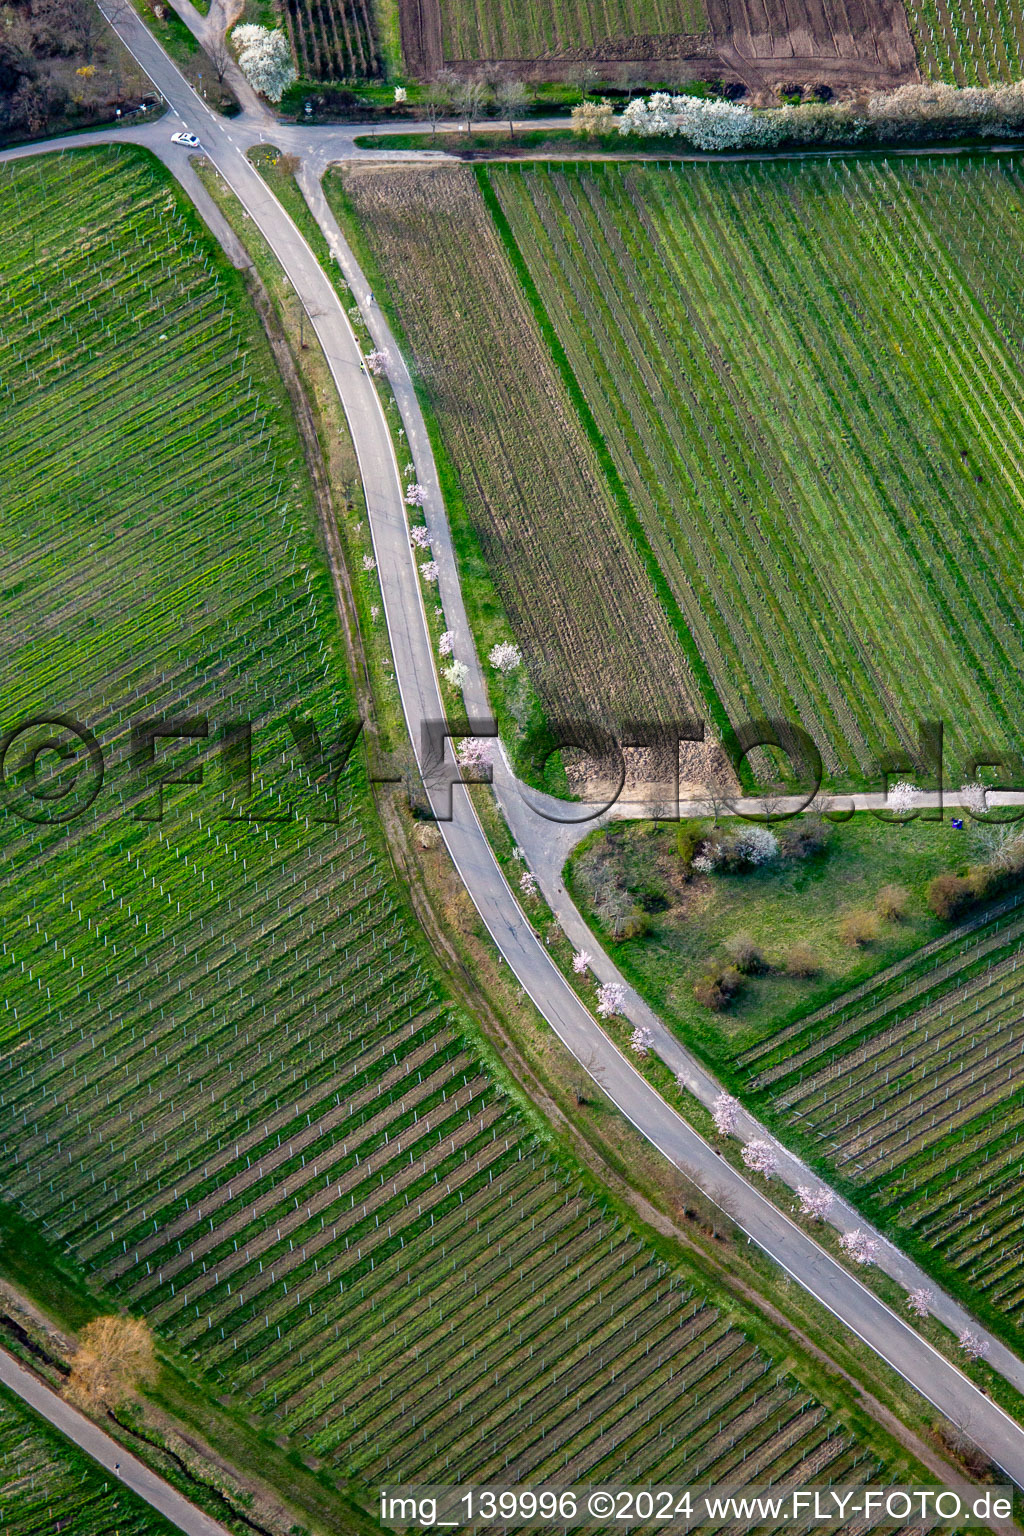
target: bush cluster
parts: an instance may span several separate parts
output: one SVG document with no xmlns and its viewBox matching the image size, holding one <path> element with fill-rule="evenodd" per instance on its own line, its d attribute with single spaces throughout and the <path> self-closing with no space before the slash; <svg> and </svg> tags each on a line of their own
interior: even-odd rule
<svg viewBox="0 0 1024 1536">
<path fill-rule="evenodd" d="M 759 110 L 743 103 L 658 92 L 631 102 L 621 115 L 617 129 L 623 136 L 683 138 L 695 149 L 705 152 L 767 149 L 832 144 L 837 146 L 894 144 L 955 137 L 996 137 L 1024 132 L 1024 81 L 1008 85 L 983 88 L 959 88 L 941 83 L 907 84 L 892 92 L 880 92 L 834 103 L 810 102 Z"/>
<path fill-rule="evenodd" d="M 700 1004 L 715 1012 L 721 1012 L 728 1008 L 742 988 L 742 976 L 735 965 L 723 964 L 714 964 L 699 978 L 694 987 L 694 994 Z"/>
<path fill-rule="evenodd" d="M 965 876 L 948 871 L 937 875 L 928 886 L 927 900 L 931 911 L 942 920 L 953 921 L 963 916 L 974 905 L 994 897 L 1018 884 L 1024 874 L 1024 834 L 1008 831 L 989 861 L 970 866 Z"/>
<path fill-rule="evenodd" d="M 767 972 L 770 968 L 766 958 L 761 949 L 748 934 L 740 933 L 727 940 L 724 947 L 732 965 L 743 975 L 761 975 Z"/>
</svg>

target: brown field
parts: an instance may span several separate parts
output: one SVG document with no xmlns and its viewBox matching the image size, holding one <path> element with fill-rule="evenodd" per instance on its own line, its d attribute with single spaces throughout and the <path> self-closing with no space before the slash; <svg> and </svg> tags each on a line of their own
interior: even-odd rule
<svg viewBox="0 0 1024 1536">
<path fill-rule="evenodd" d="M 532 79 L 565 78 L 586 61 L 609 78 L 627 83 L 649 80 L 667 81 L 698 77 L 741 83 L 751 92 L 779 86 L 827 83 L 834 88 L 897 84 L 917 77 L 916 53 L 902 0 L 606 0 L 600 5 L 581 5 L 578 0 L 541 0 L 526 6 L 518 0 L 400 0 L 403 49 L 409 73 L 429 76 L 446 66 L 465 73 L 491 71 L 504 66 Z"/>
<path fill-rule="evenodd" d="M 325 186 L 336 205 L 341 188 L 383 275 L 379 285 L 404 334 L 408 357 L 429 400 L 478 542 L 544 708 L 550 716 L 580 716 L 609 722 L 704 711 L 682 653 L 636 551 L 621 527 L 599 468 L 496 233 L 471 170 L 462 166 L 419 168 L 409 171 L 351 170 L 330 175 Z"/>
<path fill-rule="evenodd" d="M 777 83 L 827 83 L 834 86 L 866 84 L 893 84 L 917 77 L 916 55 L 902 0 L 707 0 L 711 29 L 718 55 L 751 90 L 770 88 Z"/>
</svg>

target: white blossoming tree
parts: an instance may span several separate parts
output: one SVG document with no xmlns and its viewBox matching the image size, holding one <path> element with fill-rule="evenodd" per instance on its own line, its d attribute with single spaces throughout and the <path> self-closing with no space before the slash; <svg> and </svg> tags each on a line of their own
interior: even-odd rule
<svg viewBox="0 0 1024 1536">
<path fill-rule="evenodd" d="M 280 101 L 285 89 L 297 78 L 287 38 L 281 29 L 271 29 L 253 24 L 242 24 L 234 28 L 231 34 L 231 41 L 237 52 L 239 65 L 250 85 L 273 102 Z"/>
<path fill-rule="evenodd" d="M 620 983 L 599 983 L 596 1010 L 601 1017 L 607 1018 L 620 1013 L 625 1001 L 625 989 Z"/>
<path fill-rule="evenodd" d="M 520 649 L 511 642 L 502 642 L 492 647 L 489 653 L 489 660 L 492 665 L 505 675 L 516 669 L 521 664 L 522 658 Z"/>
<path fill-rule="evenodd" d="M 630 1047 L 637 1054 L 642 1057 L 646 1057 L 654 1044 L 654 1034 L 646 1025 L 636 1025 L 631 1032 Z"/>
<path fill-rule="evenodd" d="M 446 630 L 440 636 L 438 642 L 438 652 L 441 657 L 449 657 L 453 654 L 454 638 L 455 640 L 454 632 L 450 630 Z"/>
<path fill-rule="evenodd" d="M 524 895 L 529 898 L 535 897 L 538 893 L 538 884 L 535 876 L 531 871 L 526 871 L 521 875 L 519 883 L 520 888 Z"/>
<path fill-rule="evenodd" d="M 834 1207 L 835 1197 L 832 1191 L 827 1189 L 815 1189 L 810 1186 L 801 1185 L 797 1187 L 796 1192 L 800 1205 L 800 1213 L 816 1220 L 825 1220 Z"/>
<path fill-rule="evenodd" d="M 766 827 L 755 824 L 751 824 L 736 832 L 732 840 L 732 847 L 736 856 L 753 866 L 762 866 L 775 860 L 779 854 L 779 843 L 777 837 Z"/>
<path fill-rule="evenodd" d="M 736 1098 L 724 1091 L 719 1092 L 712 1104 L 712 1116 L 717 1134 L 721 1136 L 729 1136 L 735 1132 L 740 1107 Z"/>
<path fill-rule="evenodd" d="M 372 374 L 378 377 L 383 377 L 387 375 L 390 362 L 389 353 L 384 349 L 375 349 L 366 355 L 366 364 Z"/>
<path fill-rule="evenodd" d="M 494 739 L 485 737 L 467 737 L 460 741 L 456 750 L 456 755 L 461 766 L 474 768 L 488 766 L 493 763 L 494 749 Z"/>
<path fill-rule="evenodd" d="M 447 683 L 456 690 L 462 690 L 469 675 L 469 667 L 464 663 L 454 659 L 450 666 L 444 670 L 442 675 Z"/>
<path fill-rule="evenodd" d="M 961 805 L 973 816 L 979 817 L 985 815 L 987 811 L 987 791 L 986 786 L 975 780 L 962 785 L 959 792 Z"/>
<path fill-rule="evenodd" d="M 765 1178 L 770 1179 L 774 1176 L 778 1168 L 777 1156 L 773 1147 L 766 1140 L 754 1139 L 742 1147 L 741 1156 L 745 1166 L 753 1172 L 762 1174 Z"/>
<path fill-rule="evenodd" d="M 410 539 L 414 549 L 421 550 L 427 550 L 430 546 L 429 535 L 426 526 L 416 526 L 411 529 L 410 534 Z"/>
<path fill-rule="evenodd" d="M 918 807 L 920 792 L 912 782 L 900 780 L 888 788 L 886 803 L 887 809 L 898 815 L 906 815 Z"/>
<path fill-rule="evenodd" d="M 986 1357 L 989 1352 L 989 1343 L 966 1326 L 961 1332 L 958 1338 L 959 1346 L 968 1360 L 973 1363 Z"/>
<path fill-rule="evenodd" d="M 436 584 L 439 578 L 439 568 L 436 561 L 431 560 L 426 562 L 421 563 L 419 568 L 422 579 L 429 584 Z"/>
<path fill-rule="evenodd" d="M 407 485 L 405 493 L 405 502 L 409 505 L 421 507 L 425 505 L 427 495 L 426 488 L 417 482 L 412 482 Z"/>
<path fill-rule="evenodd" d="M 853 1229 L 840 1236 L 840 1248 L 857 1265 L 869 1265 L 875 1263 L 879 1247 L 879 1241 L 861 1229 Z"/>
<path fill-rule="evenodd" d="M 572 967 L 575 974 L 580 975 L 584 975 L 592 962 L 592 955 L 588 952 L 584 950 L 575 953 L 572 962 Z"/>
<path fill-rule="evenodd" d="M 935 1298 L 934 1293 L 931 1289 L 922 1287 L 912 1290 L 908 1293 L 907 1302 L 908 1307 L 915 1316 L 922 1318 L 928 1316 Z"/>
<path fill-rule="evenodd" d="M 630 102 L 619 118 L 619 134 L 646 137 L 685 137 L 696 148 L 707 151 L 718 151 L 768 147 L 778 142 L 785 121 L 780 114 L 756 112 L 746 105 L 719 100 L 657 92 L 646 99 L 637 98 Z"/>
</svg>

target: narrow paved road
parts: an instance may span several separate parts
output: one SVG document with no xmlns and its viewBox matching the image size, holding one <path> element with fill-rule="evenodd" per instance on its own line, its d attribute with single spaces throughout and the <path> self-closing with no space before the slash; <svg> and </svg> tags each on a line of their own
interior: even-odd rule
<svg viewBox="0 0 1024 1536">
<path fill-rule="evenodd" d="M 465 790 L 456 788 L 451 796 L 451 819 L 440 822 L 452 858 L 495 943 L 526 991 L 562 1041 L 628 1119 L 675 1165 L 728 1210 L 735 1223 L 931 1402 L 956 1421 L 1013 1480 L 1024 1488 L 1024 1430 L 984 1395 L 953 1365 L 724 1161 L 646 1082 L 614 1045 L 559 972 L 525 918 L 492 853 Z M 167 136 L 180 121 L 200 135 L 205 152 L 242 203 L 289 276 L 319 338 L 350 425 L 363 482 L 401 700 L 415 748 L 423 758 L 423 722 L 445 718 L 423 603 L 423 594 L 409 538 L 401 480 L 384 414 L 341 301 L 300 232 L 244 155 L 254 131 L 248 121 L 219 119 L 195 94 L 135 13 L 117 14 L 116 28 L 171 107 L 162 127 Z M 428 520 L 441 569 L 441 594 L 449 621 L 465 619 L 427 439 L 408 377 L 399 366 L 395 380 L 420 481 L 429 487 Z M 472 668 L 466 699 L 472 713 L 486 711 L 485 688 L 471 646 L 460 655 Z M 357 299 L 367 303 L 366 284 L 335 226 L 332 237 Z M 433 777 L 427 786 L 438 815 L 447 816 L 449 791 Z M 303 155 L 299 134 L 282 143 L 283 130 L 254 130 Z M 494 777 L 503 800 L 516 792 L 506 771 L 500 765 Z M 316 159 L 336 154 L 303 127 L 302 140 L 319 142 Z M 1006 1351 L 1006 1370 L 1024 1375 L 1022 1364 Z M 307 174 L 304 186 L 317 213 L 317 192 Z M 375 336 L 386 338 L 384 324 L 374 312 Z M 352 132 L 330 135 L 335 145 L 351 141 Z M 388 347 L 398 364 L 393 338 Z"/>
<path fill-rule="evenodd" d="M 120 1482 L 189 1536 L 229 1536 L 227 1529 L 189 1502 L 185 1497 L 27 1370 L 4 1350 L 0 1349 L 0 1381 Z"/>
</svg>

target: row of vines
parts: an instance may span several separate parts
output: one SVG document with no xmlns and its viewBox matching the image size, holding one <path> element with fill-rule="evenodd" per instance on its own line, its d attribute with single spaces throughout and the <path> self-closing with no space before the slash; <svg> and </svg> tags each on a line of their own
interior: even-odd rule
<svg viewBox="0 0 1024 1536">
<path fill-rule="evenodd" d="M 833 783 L 869 782 L 881 752 L 912 752 L 920 719 L 943 719 L 953 763 L 985 746 L 1005 749 L 1016 741 L 1013 683 L 1024 657 L 1013 592 L 1024 441 L 1020 426 L 1021 304 L 1014 229 L 1024 210 L 1024 187 L 1012 160 L 849 161 L 800 163 L 494 170 L 487 177 L 719 695 L 734 721 L 769 715 L 799 720 L 817 741 Z"/>
<path fill-rule="evenodd" d="M 1024 79 L 1024 14 L 1016 0 L 907 0 L 908 15 L 917 46 L 919 65 L 924 76 L 963 86 L 985 86 Z"/>
<path fill-rule="evenodd" d="M 1022 1211 L 1024 1207 L 1024 1106 L 1020 1074 L 1024 1057 L 1024 916 L 1017 896 L 937 941 L 922 953 L 756 1047 L 740 1059 L 750 1090 L 901 1230 L 992 1309 L 1018 1327 L 1024 1314 Z"/>
<path fill-rule="evenodd" d="M 449 1004 L 383 855 L 357 752 L 343 773 L 334 822 L 306 764 L 296 771 L 281 720 L 311 717 L 332 741 L 353 707 L 299 446 L 279 382 L 236 277 L 218 260 L 159 166 L 139 154 L 101 149 L 7 166 L 1 265 L 15 300 L 0 350 L 4 458 L 11 466 L 3 523 L 6 634 L 4 703 L 13 715 L 60 712 L 88 722 L 104 748 L 109 770 L 93 801 L 65 825 L 27 820 L 9 803 L 0 824 L 5 916 L 0 953 L 0 1192 L 110 1294 L 146 1317 L 216 1390 L 243 1398 L 272 1432 L 323 1458 L 323 1473 L 370 1489 L 388 1478 L 582 1477 L 849 1482 L 878 1475 L 878 1463 L 856 1436 L 722 1313 L 703 1281 L 665 1265 L 538 1146 Z M 256 820 L 239 803 L 236 729 L 226 789 L 220 738 L 160 739 L 158 761 L 175 772 L 161 821 L 134 777 L 131 726 L 143 717 L 195 722 L 204 712 L 217 722 L 254 721 L 251 761 Z M 33 1511 L 32 1471 L 15 1496 L 19 1510 Z M 77 792 L 58 762 L 48 787 Z"/>
</svg>

